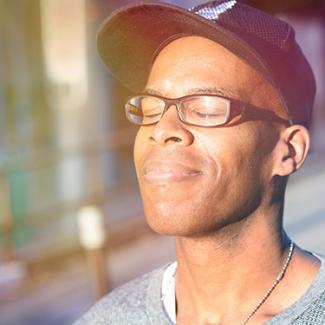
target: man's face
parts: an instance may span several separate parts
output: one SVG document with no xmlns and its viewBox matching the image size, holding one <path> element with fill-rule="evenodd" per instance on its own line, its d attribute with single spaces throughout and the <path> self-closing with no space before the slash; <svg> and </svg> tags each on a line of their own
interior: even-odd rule
<svg viewBox="0 0 325 325">
<path fill-rule="evenodd" d="M 140 128 L 136 138 L 134 152 L 135 164 L 147 220 L 150 226 L 159 233 L 178 236 L 199 236 L 213 232 L 224 226 L 231 224 L 249 215 L 261 206 L 270 186 L 272 175 L 272 150 L 278 138 L 277 128 L 269 122 L 250 121 L 229 126 L 209 128 L 186 125 L 179 120 L 175 106 L 171 106 L 157 124 Z M 166 46 L 158 55 L 151 70 L 145 90 L 169 98 L 176 98 L 191 94 L 214 93 L 241 100 L 254 105 L 278 111 L 281 106 L 276 90 L 265 81 L 249 66 L 223 47 L 207 39 L 195 36 L 179 38 Z"/>
</svg>

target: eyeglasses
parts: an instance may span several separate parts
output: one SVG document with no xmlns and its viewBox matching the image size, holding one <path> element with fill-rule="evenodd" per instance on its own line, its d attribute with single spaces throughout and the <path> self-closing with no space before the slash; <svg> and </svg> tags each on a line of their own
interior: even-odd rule
<svg viewBox="0 0 325 325">
<path fill-rule="evenodd" d="M 253 106 L 242 102 L 238 100 L 228 98 L 217 95 L 205 94 L 201 95 L 190 95 L 178 98 L 171 99 L 160 96 L 143 94 L 135 96 L 129 99 L 125 105 L 126 115 L 129 121 L 138 125 L 153 125 L 159 121 L 170 106 L 174 105 L 176 106 L 179 118 L 183 123 L 196 126 L 207 127 L 214 127 L 224 125 L 230 122 L 236 115 L 241 115 L 241 121 L 246 120 L 270 120 L 290 125 L 290 121 L 277 116 L 273 111 Z"/>
</svg>

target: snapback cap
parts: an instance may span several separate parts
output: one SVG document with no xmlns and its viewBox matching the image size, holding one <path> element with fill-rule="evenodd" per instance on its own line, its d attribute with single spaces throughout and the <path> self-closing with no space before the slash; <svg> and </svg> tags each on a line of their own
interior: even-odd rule
<svg viewBox="0 0 325 325">
<path fill-rule="evenodd" d="M 295 32 L 289 24 L 269 14 L 235 0 L 217 0 L 204 3 L 188 10 L 168 3 L 143 3 L 123 7 L 111 14 L 103 23 L 99 29 L 97 36 L 97 45 L 99 53 L 103 61 L 115 77 L 133 92 L 141 92 L 145 86 L 152 64 L 159 51 L 171 41 L 184 36 L 194 35 L 206 37 L 225 47 L 255 69 L 278 90 L 289 120 L 293 123 L 309 127 L 316 88 L 315 79 L 311 68 L 295 39 Z"/>
</svg>

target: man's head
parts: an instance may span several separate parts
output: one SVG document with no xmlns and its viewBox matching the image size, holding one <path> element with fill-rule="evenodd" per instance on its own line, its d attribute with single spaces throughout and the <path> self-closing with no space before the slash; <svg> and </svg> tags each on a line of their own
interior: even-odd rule
<svg viewBox="0 0 325 325">
<path fill-rule="evenodd" d="M 170 106 L 157 124 L 141 127 L 136 138 L 134 154 L 136 167 L 146 215 L 150 226 L 158 232 L 172 235 L 197 236 L 216 230 L 223 226 L 238 221 L 252 213 L 262 205 L 272 200 L 273 182 L 275 177 L 288 175 L 294 171 L 295 165 L 301 164 L 308 146 L 308 136 L 304 127 L 292 125 L 290 133 L 284 124 L 267 120 L 238 122 L 242 116 L 235 116 L 228 125 L 211 128 L 188 125 L 180 121 L 175 106 Z M 175 40 L 166 46 L 158 55 L 152 67 L 144 92 L 169 98 L 177 98 L 194 94 L 214 94 L 232 98 L 257 107 L 265 108 L 284 118 L 286 114 L 276 89 L 259 75 L 256 71 L 225 48 L 208 39 L 196 36 L 190 36 Z M 290 144 L 290 135 L 296 138 L 297 146 Z M 293 155 L 301 149 L 304 153 Z M 289 152 L 290 146 L 294 152 Z"/>
<path fill-rule="evenodd" d="M 273 204 L 281 204 L 283 200 L 285 179 L 303 163 L 309 147 L 309 137 L 306 128 L 300 124 L 307 125 L 311 113 L 300 110 L 313 102 L 313 84 L 306 86 L 303 93 L 294 94 L 293 85 L 299 85 L 303 81 L 293 79 L 292 85 L 285 82 L 310 70 L 293 38 L 287 45 L 292 35 L 292 28 L 284 34 L 286 24 L 281 26 L 282 42 L 275 33 L 270 54 L 265 39 L 251 36 L 262 32 L 249 31 L 254 22 L 247 27 L 244 36 L 240 39 L 241 29 L 236 31 L 228 24 L 221 17 L 225 17 L 234 10 L 236 18 L 247 11 L 247 7 L 233 1 L 216 1 L 205 7 L 199 7 L 190 14 L 176 7 L 156 4 L 127 9 L 118 13 L 103 27 L 99 37 L 99 48 L 103 57 L 120 79 L 131 86 L 138 76 L 139 85 L 144 80 L 141 73 L 145 65 L 149 70 L 143 92 L 158 97 L 161 103 L 191 95 L 208 94 L 227 98 L 231 101 L 242 103 L 243 108 L 254 107 L 261 111 L 268 111 L 270 116 L 278 117 L 278 121 L 252 114 L 249 118 L 244 118 L 244 111 L 228 116 L 227 124 L 211 127 L 187 123 L 186 110 L 182 104 L 168 106 L 155 124 L 141 126 L 136 139 L 134 154 L 137 173 L 143 198 L 146 216 L 151 227 L 158 232 L 172 235 L 199 236 L 236 222 L 262 209 L 271 208 Z M 128 49 L 130 72 L 116 64 L 116 52 L 108 56 L 104 38 L 110 38 L 112 48 Z M 165 25 L 159 28 L 152 26 L 153 32 L 142 27 L 149 16 L 154 24 L 153 12 L 160 13 L 160 21 L 164 10 L 183 20 L 179 22 L 167 15 Z M 132 27 L 137 34 L 121 47 L 111 42 L 119 43 L 125 35 L 118 32 L 112 37 L 110 33 L 129 17 L 132 22 L 124 24 L 125 30 Z M 278 69 L 285 66 L 284 57 L 288 60 L 289 52 L 295 62 L 307 65 L 294 70 L 291 65 L 285 68 L 293 75 L 286 75 Z M 147 104 L 154 113 L 138 120 L 143 123 L 158 116 L 151 97 Z M 131 109 L 135 116 L 140 116 L 143 112 L 138 99 L 134 101 L 137 110 Z M 297 111 L 293 104 L 299 102 L 299 98 L 303 99 Z M 213 22 L 203 22 L 213 14 Z M 313 80 L 313 76 L 307 73 L 306 80 Z M 240 25 L 248 18 L 243 15 Z M 204 114 L 208 111 L 205 105 Z"/>
</svg>

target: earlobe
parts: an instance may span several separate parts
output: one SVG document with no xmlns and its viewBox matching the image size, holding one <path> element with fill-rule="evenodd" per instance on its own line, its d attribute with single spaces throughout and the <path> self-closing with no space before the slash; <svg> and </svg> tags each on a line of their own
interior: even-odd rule
<svg viewBox="0 0 325 325">
<path fill-rule="evenodd" d="M 298 170 L 303 164 L 307 156 L 310 144 L 310 138 L 308 130 L 304 126 L 300 125 L 294 125 L 285 129 L 281 132 L 279 141 L 275 149 L 275 156 L 274 175 L 283 176 L 288 176 Z"/>
</svg>

